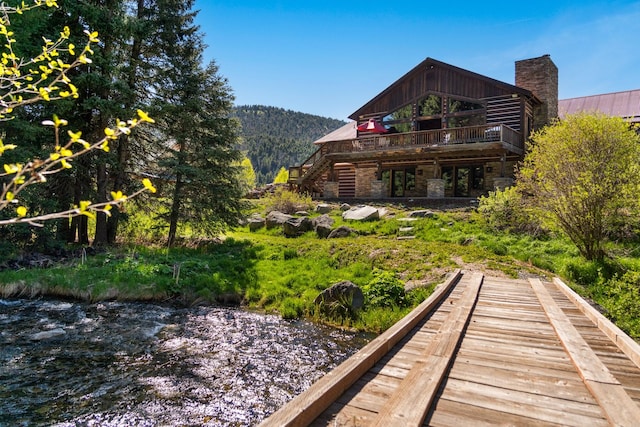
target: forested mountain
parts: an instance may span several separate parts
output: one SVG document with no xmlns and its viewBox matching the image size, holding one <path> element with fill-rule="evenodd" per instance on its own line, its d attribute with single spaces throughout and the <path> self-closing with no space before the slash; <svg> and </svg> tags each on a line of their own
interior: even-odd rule
<svg viewBox="0 0 640 427">
<path fill-rule="evenodd" d="M 310 156 L 316 149 L 313 142 L 324 135 L 344 125 L 344 121 L 274 107 L 259 105 L 234 107 L 232 115 L 240 120 L 242 127 L 242 142 L 239 148 L 244 152 L 251 161 L 256 174 L 257 184 L 264 184 L 272 182 L 279 169 L 283 167 L 287 168 L 299 164 Z"/>
</svg>

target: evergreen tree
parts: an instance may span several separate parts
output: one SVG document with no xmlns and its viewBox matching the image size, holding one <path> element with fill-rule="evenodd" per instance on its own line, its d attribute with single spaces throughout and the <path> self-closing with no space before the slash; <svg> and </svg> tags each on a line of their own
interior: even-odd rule
<svg viewBox="0 0 640 427">
<path fill-rule="evenodd" d="M 166 157 L 159 162 L 163 176 L 172 177 L 164 195 L 169 212 L 166 218 L 169 226 L 168 245 L 174 245 L 179 226 L 188 225 L 194 230 L 210 235 L 216 235 L 228 226 L 236 225 L 241 217 L 243 189 L 240 177 L 242 154 L 234 147 L 237 142 L 238 121 L 229 117 L 233 98 L 226 80 L 218 74 L 218 68 L 214 61 L 203 69 L 201 55 L 203 50 L 202 37 L 193 24 L 193 14 L 189 12 L 193 2 L 176 1 L 182 5 L 181 9 L 173 8 L 174 36 L 171 46 L 171 54 L 168 59 L 172 66 L 164 77 L 164 84 L 158 88 L 158 95 L 162 102 L 159 113 L 163 132 L 170 145 L 165 147 Z"/>
</svg>

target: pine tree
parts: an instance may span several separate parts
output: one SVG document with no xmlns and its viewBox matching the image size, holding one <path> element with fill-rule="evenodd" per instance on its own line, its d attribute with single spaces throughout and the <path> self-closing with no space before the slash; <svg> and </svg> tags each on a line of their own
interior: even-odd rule
<svg viewBox="0 0 640 427">
<path fill-rule="evenodd" d="M 169 213 L 166 219 L 169 225 L 168 246 L 174 245 L 179 226 L 188 225 L 194 230 L 210 235 L 216 235 L 228 226 L 237 224 L 241 216 L 243 190 L 240 179 L 242 154 L 233 147 L 237 143 L 238 121 L 229 118 L 233 97 L 227 82 L 219 73 L 216 63 L 212 62 L 204 69 L 202 65 L 202 37 L 193 24 L 192 2 L 164 0 L 165 4 L 179 3 L 180 8 L 174 7 L 171 17 L 174 26 L 171 44 L 171 53 L 168 57 L 171 72 L 164 75 L 164 84 L 158 88 L 158 95 L 162 102 L 159 113 L 163 132 L 170 145 L 164 147 L 167 156 L 158 163 L 163 168 L 162 175 L 170 178 L 171 184 L 164 195 Z"/>
</svg>

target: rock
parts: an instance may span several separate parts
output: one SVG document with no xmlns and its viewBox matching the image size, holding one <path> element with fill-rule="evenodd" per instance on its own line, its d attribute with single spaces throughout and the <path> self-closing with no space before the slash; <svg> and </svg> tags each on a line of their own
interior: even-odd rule
<svg viewBox="0 0 640 427">
<path fill-rule="evenodd" d="M 38 341 L 50 339 L 62 336 L 62 335 L 66 335 L 66 331 L 64 329 L 60 328 L 57 328 L 49 330 L 40 332 L 31 335 L 30 339 L 34 341 Z"/>
<path fill-rule="evenodd" d="M 306 217 L 310 215 L 309 214 L 307 211 L 302 210 L 300 211 L 295 212 L 295 215 L 298 216 L 302 216 Z"/>
<path fill-rule="evenodd" d="M 363 206 L 359 207 L 352 208 L 347 211 L 343 212 L 342 218 L 346 220 L 359 221 L 366 221 L 379 219 L 380 215 L 378 209 L 370 206 Z"/>
<path fill-rule="evenodd" d="M 353 234 L 357 234 L 357 231 L 349 227 L 345 226 L 341 226 L 331 231 L 327 238 L 338 238 L 347 237 Z"/>
<path fill-rule="evenodd" d="M 323 238 L 327 238 L 330 234 L 332 232 L 332 228 L 335 221 L 330 217 L 326 214 L 324 214 L 318 217 L 317 217 L 312 220 L 312 226 L 318 237 Z"/>
<path fill-rule="evenodd" d="M 356 285 L 349 281 L 343 281 L 334 284 L 320 293 L 314 300 L 314 304 L 322 306 L 326 310 L 331 310 L 333 305 L 340 305 L 343 307 L 348 304 L 348 308 L 355 310 L 362 308 L 364 301 L 364 296 L 361 289 Z"/>
<path fill-rule="evenodd" d="M 330 212 L 331 212 L 332 209 L 330 205 L 325 203 L 323 203 L 316 206 L 316 212 L 322 214 L 326 214 Z"/>
<path fill-rule="evenodd" d="M 256 231 L 260 229 L 265 226 L 265 219 L 261 217 L 257 216 L 253 216 L 249 218 L 248 217 L 247 221 L 249 228 L 250 231 Z"/>
<path fill-rule="evenodd" d="M 309 218 L 305 217 L 296 218 L 292 217 L 283 224 L 283 231 L 285 236 L 290 237 L 295 237 L 300 235 L 312 229 L 312 222 Z"/>
<path fill-rule="evenodd" d="M 266 225 L 267 229 L 274 228 L 278 226 L 282 226 L 285 222 L 294 217 L 290 215 L 280 212 L 276 211 L 272 211 L 267 215 L 266 220 Z"/>
<path fill-rule="evenodd" d="M 340 206 L 340 210 L 342 211 L 346 211 L 351 209 L 351 207 L 350 205 L 346 203 L 342 203 Z"/>
<path fill-rule="evenodd" d="M 421 218 L 424 217 L 431 218 L 435 215 L 433 211 L 427 210 L 415 210 L 417 211 L 413 211 L 408 214 L 408 217 L 417 217 Z"/>
<path fill-rule="evenodd" d="M 224 293 L 216 295 L 215 299 L 218 304 L 239 306 L 240 305 L 242 301 L 242 297 L 240 294 L 236 293 Z"/>
</svg>

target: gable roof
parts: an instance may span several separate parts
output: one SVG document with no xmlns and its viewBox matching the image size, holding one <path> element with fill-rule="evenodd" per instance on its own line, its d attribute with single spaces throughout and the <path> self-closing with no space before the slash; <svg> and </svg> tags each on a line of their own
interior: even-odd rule
<svg viewBox="0 0 640 427">
<path fill-rule="evenodd" d="M 427 58 L 348 117 L 355 121 L 361 116 L 381 112 L 390 112 L 407 104 L 430 92 L 443 93 L 469 98 L 479 99 L 510 94 L 517 94 L 535 99 L 534 95 L 528 90 L 438 61 L 432 58 Z"/>
<path fill-rule="evenodd" d="M 558 107 L 558 113 L 561 119 L 567 115 L 574 114 L 581 112 L 600 112 L 610 116 L 615 116 L 620 117 L 633 123 L 640 123 L 640 89 L 627 91 L 603 94 L 559 100 Z"/>
</svg>

